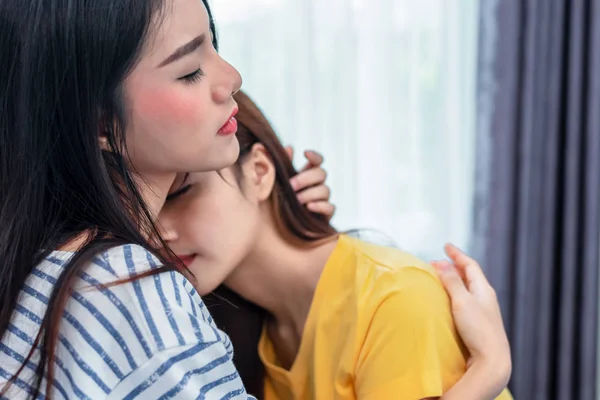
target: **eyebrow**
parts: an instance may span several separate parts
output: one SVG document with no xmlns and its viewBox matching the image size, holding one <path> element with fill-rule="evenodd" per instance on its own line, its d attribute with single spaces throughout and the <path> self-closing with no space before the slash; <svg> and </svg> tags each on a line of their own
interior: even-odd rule
<svg viewBox="0 0 600 400">
<path fill-rule="evenodd" d="M 200 47 L 203 43 L 205 39 L 205 34 L 201 34 L 187 43 L 183 45 L 178 48 L 169 56 L 160 63 L 156 68 L 161 68 L 182 58 L 193 52 Z"/>
</svg>

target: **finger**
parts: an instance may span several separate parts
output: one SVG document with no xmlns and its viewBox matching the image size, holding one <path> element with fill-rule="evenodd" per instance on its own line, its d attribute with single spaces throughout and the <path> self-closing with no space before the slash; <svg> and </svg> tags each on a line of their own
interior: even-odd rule
<svg viewBox="0 0 600 400">
<path fill-rule="evenodd" d="M 473 263 L 477 261 L 467 255 L 461 250 L 456 246 L 448 242 L 444 247 L 446 254 L 454 261 L 457 266 L 462 267 L 466 266 L 468 264 Z"/>
<path fill-rule="evenodd" d="M 295 176 L 290 179 L 290 183 L 295 191 L 299 191 L 315 185 L 321 185 L 325 183 L 326 177 L 326 173 L 324 169 L 320 168 L 313 167 L 313 168 L 303 171 L 299 173 Z"/>
<path fill-rule="evenodd" d="M 459 275 L 465 284 L 466 284 L 466 279 L 464 275 L 464 271 L 460 268 L 456 268 L 456 265 L 452 264 L 452 266 Z M 434 261 L 430 261 L 430 264 L 437 268 L 443 266 L 439 263 L 446 263 L 449 261 L 445 260 L 432 260 Z"/>
<path fill-rule="evenodd" d="M 463 299 L 470 294 L 469 293 L 463 281 L 453 266 L 447 261 L 444 260 L 438 261 L 432 263 L 438 273 L 439 276 L 442 283 L 449 294 L 453 303 L 457 300 Z"/>
<path fill-rule="evenodd" d="M 305 158 L 307 159 L 307 163 L 305 165 L 302 169 L 302 171 L 308 170 L 308 169 L 322 165 L 323 161 L 323 156 L 319 153 L 312 150 L 308 150 L 304 152 Z"/>
<path fill-rule="evenodd" d="M 324 201 L 328 201 L 330 196 L 330 190 L 327 186 L 323 185 L 314 186 L 303 190 L 297 193 L 297 197 L 301 204 L 307 204 L 311 202 Z"/>
<path fill-rule="evenodd" d="M 293 147 L 291 146 L 286 146 L 285 149 L 286 152 L 290 161 L 293 161 Z"/>
<path fill-rule="evenodd" d="M 332 204 L 326 201 L 320 201 L 316 202 L 311 202 L 306 205 L 308 210 L 314 213 L 320 214 L 330 219 L 334 214 L 336 209 L 335 205 Z"/>
<path fill-rule="evenodd" d="M 445 252 L 456 265 L 457 269 L 462 270 L 464 276 L 468 286 L 471 287 L 472 284 L 481 285 L 485 284 L 490 285 L 478 262 L 467 255 L 457 247 L 451 244 L 445 244 Z"/>
</svg>

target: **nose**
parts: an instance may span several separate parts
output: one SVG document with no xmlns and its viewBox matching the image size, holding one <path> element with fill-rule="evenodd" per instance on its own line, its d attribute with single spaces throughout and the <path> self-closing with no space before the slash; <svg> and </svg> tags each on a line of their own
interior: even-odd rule
<svg viewBox="0 0 600 400">
<path fill-rule="evenodd" d="M 178 239 L 178 235 L 176 229 L 167 221 L 165 221 L 160 223 L 158 227 L 161 237 L 168 243 L 174 242 Z"/>
<path fill-rule="evenodd" d="M 232 96 L 240 90 L 242 83 L 242 78 L 237 69 L 221 58 L 222 62 L 222 77 L 221 84 L 216 85 L 213 91 L 213 100 L 217 103 L 226 103 L 231 101 Z"/>
</svg>

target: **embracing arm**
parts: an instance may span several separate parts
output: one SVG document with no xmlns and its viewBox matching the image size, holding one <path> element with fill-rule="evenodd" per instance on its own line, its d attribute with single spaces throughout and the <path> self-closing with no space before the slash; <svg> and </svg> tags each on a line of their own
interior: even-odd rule
<svg viewBox="0 0 600 400">
<path fill-rule="evenodd" d="M 477 262 L 452 245 L 447 245 L 445 249 L 453 264 L 446 261 L 439 261 L 433 263 L 439 274 L 441 280 L 451 299 L 453 317 L 458 331 L 470 354 L 468 368 L 465 374 L 455 386 L 442 396 L 442 400 L 490 400 L 499 395 L 503 399 L 511 399 L 510 394 L 505 389 L 511 374 L 511 359 L 510 348 L 496 295 Z"/>
</svg>

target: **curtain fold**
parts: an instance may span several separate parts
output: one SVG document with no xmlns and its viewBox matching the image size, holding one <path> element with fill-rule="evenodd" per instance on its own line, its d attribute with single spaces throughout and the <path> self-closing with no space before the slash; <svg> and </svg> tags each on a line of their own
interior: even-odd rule
<svg viewBox="0 0 600 400">
<path fill-rule="evenodd" d="M 516 399 L 596 399 L 596 370 L 598 303 L 598 251 L 600 219 L 600 43 L 600 3 L 581 0 L 482 0 L 480 14 L 480 57 L 478 143 L 483 152 L 479 154 L 475 222 L 476 252 L 498 292 L 512 346 L 514 365 L 511 387 Z"/>
</svg>

